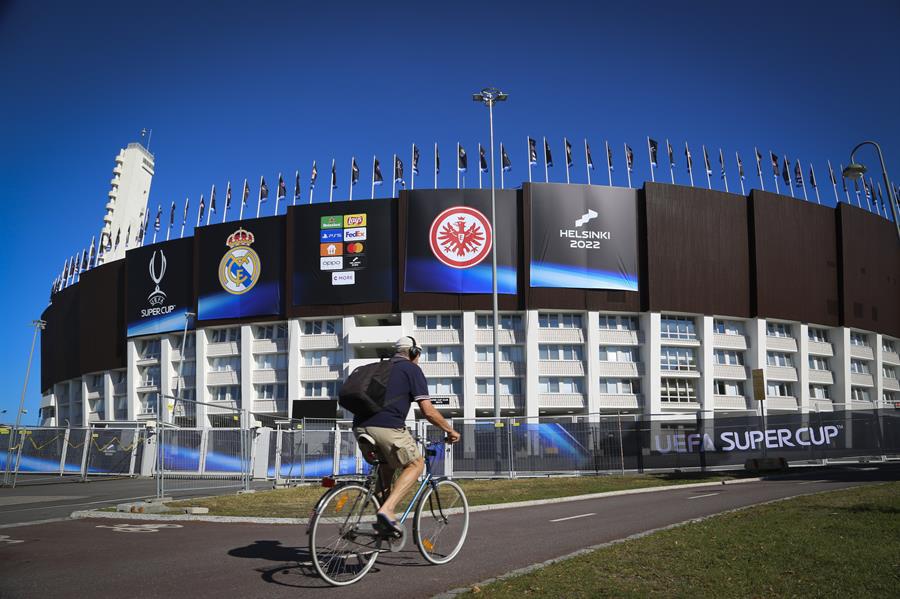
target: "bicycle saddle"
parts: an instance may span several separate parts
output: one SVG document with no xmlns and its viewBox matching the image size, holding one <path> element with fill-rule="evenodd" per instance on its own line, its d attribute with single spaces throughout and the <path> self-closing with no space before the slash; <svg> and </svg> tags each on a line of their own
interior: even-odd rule
<svg viewBox="0 0 900 599">
<path fill-rule="evenodd" d="M 363 433 L 357 437 L 357 443 L 361 453 L 366 462 L 372 465 L 378 464 L 381 462 L 376 444 L 374 438 L 367 434 Z"/>
</svg>

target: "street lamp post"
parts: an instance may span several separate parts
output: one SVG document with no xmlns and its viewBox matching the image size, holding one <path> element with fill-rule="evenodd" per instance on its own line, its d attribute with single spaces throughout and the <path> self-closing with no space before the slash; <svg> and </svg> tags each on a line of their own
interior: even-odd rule
<svg viewBox="0 0 900 599">
<path fill-rule="evenodd" d="M 855 152 L 865 145 L 873 145 L 877 151 L 879 158 L 884 182 L 889 199 L 892 214 L 899 240 L 900 238 L 900 223 L 897 218 L 898 214 L 897 204 L 897 199 L 894 193 L 892 185 L 888 176 L 881 148 L 877 142 L 867 140 L 856 145 L 850 153 L 850 164 L 844 168 L 842 173 L 844 177 L 855 179 L 860 178 L 866 173 L 867 169 L 863 164 L 856 162 L 854 158 Z"/>
<path fill-rule="evenodd" d="M 508 95 L 495 88 L 484 88 L 480 93 L 473 94 L 473 101 L 484 103 L 489 108 L 490 150 L 491 217 L 491 225 L 493 238 L 491 251 L 492 267 L 492 303 L 493 335 L 493 395 L 494 415 L 495 419 L 500 419 L 499 382 L 499 335 L 498 285 L 497 268 L 497 246 L 496 210 L 494 168 L 493 105 L 497 102 L 507 101 Z"/>
<path fill-rule="evenodd" d="M 13 449 L 18 443 L 20 438 L 19 429 L 21 421 L 21 417 L 25 411 L 24 406 L 31 366 L 38 332 L 46 327 L 46 321 L 40 319 L 31 321 L 34 330 L 32 343 L 27 364 L 25 378 L 22 392 L 16 416 L 13 434 L 10 438 L 10 445 L 8 449 L 4 479 L 4 484 L 8 483 L 10 463 Z"/>
</svg>

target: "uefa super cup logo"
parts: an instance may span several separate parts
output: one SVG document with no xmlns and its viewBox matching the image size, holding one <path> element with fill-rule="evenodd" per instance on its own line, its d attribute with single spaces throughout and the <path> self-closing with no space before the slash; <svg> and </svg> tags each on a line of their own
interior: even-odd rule
<svg viewBox="0 0 900 599">
<path fill-rule="evenodd" d="M 250 247 L 256 239 L 252 233 L 240 228 L 228 237 L 226 244 L 230 248 L 222 258 L 219 268 L 219 279 L 224 290 L 231 294 L 238 295 L 245 293 L 251 290 L 259 279 L 261 271 L 261 264 L 258 254 Z"/>
<path fill-rule="evenodd" d="M 148 302 L 153 306 L 161 306 L 166 299 L 166 293 L 161 290 L 160 285 L 166 272 L 166 258 L 162 250 L 159 250 L 160 258 L 160 263 L 158 271 L 156 265 L 156 251 L 153 252 L 149 265 L 149 274 L 155 286 L 154 290 L 148 295 Z"/>
<path fill-rule="evenodd" d="M 478 210 L 465 206 L 455 206 L 441 212 L 434 220 L 430 228 L 429 241 L 432 252 L 439 261 L 452 268 L 465 269 L 479 264 L 491 251 L 493 234 L 489 220 Z"/>
</svg>

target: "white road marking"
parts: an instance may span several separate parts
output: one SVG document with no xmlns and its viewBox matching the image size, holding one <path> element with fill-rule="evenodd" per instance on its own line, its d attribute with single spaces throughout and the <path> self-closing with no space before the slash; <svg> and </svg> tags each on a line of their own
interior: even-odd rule
<svg viewBox="0 0 900 599">
<path fill-rule="evenodd" d="M 805 485 L 810 484 L 821 483 L 830 482 L 827 480 L 813 480 L 809 481 L 804 481 L 796 483 L 799 485 Z"/>
<path fill-rule="evenodd" d="M 718 492 L 714 493 L 712 493 L 694 496 L 688 498 L 689 500 L 708 497 L 709 497 L 721 494 Z"/>
<path fill-rule="evenodd" d="M 585 514 L 555 519 L 548 520 L 554 523 L 564 521 L 581 518 L 587 517 L 595 515 L 595 513 L 587 513 Z"/>
<path fill-rule="evenodd" d="M 22 543 L 25 541 L 21 540 L 16 540 L 12 539 L 7 535 L 0 535 L 0 544 L 5 544 L 9 545 Z"/>
<path fill-rule="evenodd" d="M 172 524 L 117 524 L 112 526 L 106 525 L 97 525 L 96 528 L 106 528 L 111 529 L 115 532 L 138 533 L 154 533 L 163 528 L 182 528 L 182 525 Z"/>
</svg>

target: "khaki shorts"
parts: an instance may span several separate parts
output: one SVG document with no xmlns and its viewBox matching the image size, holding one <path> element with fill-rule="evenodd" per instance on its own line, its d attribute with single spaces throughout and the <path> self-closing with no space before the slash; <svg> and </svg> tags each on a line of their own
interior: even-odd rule
<svg viewBox="0 0 900 599">
<path fill-rule="evenodd" d="M 389 467 L 396 469 L 402 468 L 421 457 L 419 450 L 410 432 L 404 428 L 358 427 L 353 430 L 356 436 L 365 433 L 373 438 L 382 457 Z"/>
</svg>

